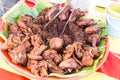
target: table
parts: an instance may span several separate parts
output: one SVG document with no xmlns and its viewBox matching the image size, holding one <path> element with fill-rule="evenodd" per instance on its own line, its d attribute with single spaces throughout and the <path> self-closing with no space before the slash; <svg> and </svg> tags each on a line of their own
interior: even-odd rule
<svg viewBox="0 0 120 80">
<path fill-rule="evenodd" d="M 18 0 L 0 0 L 0 11 L 2 8 L 2 13 L 1 14 L 6 13 L 11 7 L 15 5 Z M 1 16 L 2 15 L 0 15 L 0 16 Z"/>
<path fill-rule="evenodd" d="M 85 78 L 79 79 L 82 80 L 118 80 L 116 79 L 101 73 L 95 72 L 94 73 L 90 75 Z M 109 36 L 110 50 L 119 54 L 120 52 L 119 47 L 120 43 L 120 39 L 111 37 Z M 15 73 L 17 74 L 24 75 L 20 73 L 13 69 L 0 57 L 0 68 L 2 68 Z M 95 5 L 92 4 L 91 10 L 94 9 L 95 9 Z M 33 80 L 35 79 L 30 79 Z M 94 0 L 90 0 L 92 1 Z M 102 10 L 102 9 L 101 8 L 101 10 Z M 100 13 L 101 15 L 101 12 Z"/>
</svg>

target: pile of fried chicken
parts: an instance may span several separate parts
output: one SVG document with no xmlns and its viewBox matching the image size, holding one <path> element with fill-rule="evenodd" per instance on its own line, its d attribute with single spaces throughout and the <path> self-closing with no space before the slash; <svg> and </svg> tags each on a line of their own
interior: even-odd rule
<svg viewBox="0 0 120 80">
<path fill-rule="evenodd" d="M 60 5 L 55 5 L 52 7 L 43 9 L 36 18 L 33 18 L 33 17 L 29 15 L 25 15 L 19 16 L 19 18 L 16 23 L 10 23 L 9 26 L 9 36 L 2 46 L 2 50 L 7 50 L 9 55 L 10 56 L 13 63 L 21 65 L 27 67 L 31 72 L 33 74 L 43 77 L 47 77 L 51 73 L 68 74 L 72 73 L 79 72 L 82 67 L 87 66 L 92 66 L 94 61 L 94 58 L 98 58 L 100 54 L 100 53 L 97 47 L 100 41 L 103 37 L 98 34 L 98 33 L 101 29 L 102 28 L 94 24 L 94 20 L 89 18 L 85 19 L 81 18 L 81 17 L 85 16 L 85 12 L 80 11 L 80 9 L 76 9 L 71 18 L 62 36 L 59 36 L 61 33 L 65 24 L 69 17 L 73 9 L 69 6 L 52 22 L 46 27 L 48 28 L 43 28 L 59 11 L 62 8 L 58 6 Z"/>
</svg>

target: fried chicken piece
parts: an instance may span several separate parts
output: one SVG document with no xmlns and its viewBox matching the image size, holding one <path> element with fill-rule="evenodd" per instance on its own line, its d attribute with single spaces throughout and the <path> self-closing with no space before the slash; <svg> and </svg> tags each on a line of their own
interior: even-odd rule
<svg viewBox="0 0 120 80">
<path fill-rule="evenodd" d="M 83 66 L 81 62 L 77 57 L 76 59 L 76 57 L 73 53 L 73 59 L 82 67 Z"/>
<path fill-rule="evenodd" d="M 48 12 L 47 12 L 45 17 L 48 18 L 49 21 L 58 13 L 59 9 L 59 4 L 57 4 L 52 7 L 51 8 Z"/>
<path fill-rule="evenodd" d="M 11 33 L 10 35 L 7 40 L 7 41 L 4 42 L 1 47 L 2 50 L 8 50 L 9 48 L 13 48 L 15 45 L 13 41 L 12 42 L 13 35 Z"/>
<path fill-rule="evenodd" d="M 89 55 L 92 55 L 90 56 L 94 58 L 95 56 L 95 58 L 99 56 L 100 54 L 98 48 L 95 46 L 93 47 L 89 45 L 85 45 L 84 47 L 84 51 L 85 50 L 89 52 Z"/>
<path fill-rule="evenodd" d="M 23 21 L 19 19 L 18 18 L 17 23 L 21 31 L 26 35 L 31 35 L 40 33 L 41 29 L 41 26 L 39 25 L 28 22 L 28 24 L 26 21 L 26 23 Z"/>
<path fill-rule="evenodd" d="M 21 21 L 23 20 L 18 19 L 17 22 L 18 26 L 21 28 L 25 29 L 26 27 L 25 22 Z"/>
<path fill-rule="evenodd" d="M 80 42 L 75 42 L 74 41 L 73 46 L 75 50 L 75 54 L 77 57 L 77 58 L 81 59 L 83 55 L 82 49 L 81 45 L 82 47 L 82 43 Z"/>
<path fill-rule="evenodd" d="M 60 21 L 67 20 L 68 19 L 71 6 L 69 4 L 62 12 L 58 17 L 59 17 Z"/>
<path fill-rule="evenodd" d="M 74 53 L 74 47 L 72 45 L 68 45 L 64 51 L 63 52 L 63 60 L 65 60 L 71 58 L 71 57 Z"/>
<path fill-rule="evenodd" d="M 27 31 L 32 31 L 32 34 L 40 34 L 42 26 L 37 24 L 29 23 L 26 24 L 27 28 L 26 29 L 27 29 Z M 28 29 L 27 28 L 28 28 Z M 30 30 L 29 30 L 30 29 Z"/>
<path fill-rule="evenodd" d="M 73 40 L 67 35 L 63 34 L 62 38 L 66 46 L 70 44 L 72 44 Z"/>
<path fill-rule="evenodd" d="M 48 40 L 49 44 L 51 49 L 59 50 L 63 47 L 63 43 L 65 43 L 62 41 L 64 40 L 58 37 L 54 37 L 54 38 Z"/>
<path fill-rule="evenodd" d="M 38 64 L 39 62 L 35 60 L 28 60 L 27 67 L 30 71 L 31 73 L 36 75 L 39 76 L 39 68 Z"/>
<path fill-rule="evenodd" d="M 38 17 L 39 16 L 44 16 L 45 17 L 47 13 L 51 8 L 52 7 L 48 7 L 44 9 L 39 13 Z M 35 17 L 35 19 L 36 19 L 36 18 Z"/>
<path fill-rule="evenodd" d="M 38 24 L 40 25 L 43 24 L 41 25 L 45 24 L 46 20 L 45 22 L 45 17 L 43 16 L 39 16 L 37 17 L 33 20 L 34 25 L 35 24 Z"/>
<path fill-rule="evenodd" d="M 42 10 L 37 17 L 32 20 L 33 23 L 35 24 L 42 25 L 42 26 L 46 24 L 48 21 L 48 19 L 46 19 L 47 12 L 48 12 L 50 8 L 46 8 Z"/>
<path fill-rule="evenodd" d="M 46 60 L 54 61 L 56 64 L 60 63 L 62 61 L 62 57 L 57 53 L 58 52 L 52 49 L 49 49 L 47 50 L 42 53 L 42 57 Z"/>
<path fill-rule="evenodd" d="M 93 20 L 94 19 L 78 19 L 77 22 L 76 22 L 79 27 L 88 26 L 92 24 Z"/>
<path fill-rule="evenodd" d="M 89 54 L 93 55 L 92 56 L 92 57 L 96 57 L 94 58 L 99 57 L 100 54 L 98 49 L 95 45 L 95 47 L 89 47 L 88 51 L 89 49 Z"/>
<path fill-rule="evenodd" d="M 40 67 L 39 75 L 42 77 L 48 77 L 48 73 L 44 67 Z"/>
<path fill-rule="evenodd" d="M 29 49 L 31 45 L 29 41 L 28 42 L 29 38 L 29 37 L 26 36 L 24 39 L 22 36 L 22 39 L 19 35 L 18 37 L 17 34 L 10 34 L 10 35 L 6 42 L 3 44 L 2 49 L 4 50 L 8 50 L 8 52 L 10 56 L 11 57 L 13 62 L 16 64 L 22 64 L 22 65 L 26 64 L 26 59 L 27 61 L 26 53 L 28 49 L 29 51 Z"/>
<path fill-rule="evenodd" d="M 9 25 L 9 29 L 10 33 L 21 34 L 22 34 L 18 26 L 16 25 L 18 24 L 12 23 L 10 24 Z"/>
<path fill-rule="evenodd" d="M 86 33 L 98 33 L 99 32 L 101 28 L 102 28 L 104 27 L 96 26 L 88 26 L 90 27 L 86 27 L 84 31 Z"/>
<path fill-rule="evenodd" d="M 29 53 L 31 49 L 30 37 L 26 36 L 22 41 L 20 44 L 23 44 L 25 49 L 26 49 L 26 53 Z"/>
<path fill-rule="evenodd" d="M 28 58 L 32 60 L 42 60 L 42 56 L 38 55 L 35 55 L 27 54 Z"/>
<path fill-rule="evenodd" d="M 21 38 L 20 37 L 13 34 L 10 34 L 7 40 L 8 41 L 5 41 L 1 47 L 2 50 L 5 50 L 12 49 L 18 45 L 20 42 L 21 44 Z"/>
<path fill-rule="evenodd" d="M 43 45 L 40 45 L 40 47 L 36 46 L 31 50 L 30 54 L 27 54 L 28 58 L 34 60 L 42 60 L 43 59 L 41 55 L 44 50 L 46 50 L 47 46 Z"/>
<path fill-rule="evenodd" d="M 44 60 L 40 60 L 42 61 L 39 61 L 39 65 L 38 63 L 39 67 L 44 67 L 47 71 L 48 67 L 48 62 Z"/>
<path fill-rule="evenodd" d="M 93 56 L 92 58 L 91 53 L 90 55 L 88 51 L 85 51 L 83 57 L 82 56 L 82 61 L 81 61 L 84 67 L 85 66 L 92 66 L 93 62 Z"/>
<path fill-rule="evenodd" d="M 55 63 L 50 61 L 49 63 L 48 61 L 48 68 L 50 72 L 51 73 L 55 73 L 64 74 L 64 71 L 58 67 L 57 66 Z"/>
<path fill-rule="evenodd" d="M 70 22 L 74 22 L 79 18 L 81 18 L 79 17 L 84 15 L 81 15 L 80 9 L 78 8 L 77 10 L 76 8 L 70 20 L 68 21 Z"/>
<path fill-rule="evenodd" d="M 97 46 L 97 45 L 100 41 L 101 40 L 100 35 L 96 34 L 92 34 L 88 36 L 88 43 L 89 41 L 92 45 L 93 46 Z"/>
<path fill-rule="evenodd" d="M 17 22 L 18 25 L 21 31 L 26 35 L 32 35 L 33 34 L 31 29 L 28 27 L 27 26 L 25 23 L 26 22 L 22 22 L 24 21 L 18 19 Z"/>
<path fill-rule="evenodd" d="M 97 47 L 92 47 L 92 54 L 93 54 L 95 58 L 99 57 L 100 53 Z"/>
<path fill-rule="evenodd" d="M 38 67 L 39 65 L 39 71 L 40 69 L 39 73 L 41 77 L 47 77 L 48 75 L 48 62 L 44 60 L 40 60 L 42 61 L 39 61 Z"/>
<path fill-rule="evenodd" d="M 80 67 L 80 65 L 72 58 L 68 58 L 70 59 L 63 60 L 59 65 L 60 68 L 64 70 L 65 69 L 79 69 Z"/>
<path fill-rule="evenodd" d="M 27 15 L 23 16 L 20 16 L 18 20 L 17 19 L 17 23 L 20 29 L 25 35 L 29 35 L 38 33 L 40 31 L 40 27 L 36 24 L 33 24 L 32 22 L 33 18 L 31 16 Z"/>
<path fill-rule="evenodd" d="M 31 42 L 33 46 L 38 46 L 39 47 L 42 43 L 43 42 L 41 38 L 40 39 L 39 35 L 35 34 L 37 35 L 32 35 L 31 38 Z"/>
<path fill-rule="evenodd" d="M 31 72 L 31 73 L 36 75 L 39 76 L 40 75 L 42 77 L 47 77 L 48 75 L 47 71 L 48 67 L 48 63 L 47 62 L 43 60 L 39 61 L 33 60 L 28 60 L 27 67 Z"/>
<path fill-rule="evenodd" d="M 14 50 L 9 50 L 8 54 L 9 54 L 12 60 L 12 62 L 14 62 L 16 64 L 20 64 L 25 65 L 27 61 L 26 51 L 24 45 L 19 45 L 19 46 L 13 49 Z"/>
</svg>

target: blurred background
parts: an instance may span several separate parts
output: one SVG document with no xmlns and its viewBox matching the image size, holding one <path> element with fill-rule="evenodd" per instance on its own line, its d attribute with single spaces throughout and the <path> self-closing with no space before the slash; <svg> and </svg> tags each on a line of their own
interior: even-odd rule
<svg viewBox="0 0 120 80">
<path fill-rule="evenodd" d="M 0 0 L 0 16 L 1 16 L 7 11 L 15 4 L 18 3 L 16 2 L 20 0 Z"/>
</svg>

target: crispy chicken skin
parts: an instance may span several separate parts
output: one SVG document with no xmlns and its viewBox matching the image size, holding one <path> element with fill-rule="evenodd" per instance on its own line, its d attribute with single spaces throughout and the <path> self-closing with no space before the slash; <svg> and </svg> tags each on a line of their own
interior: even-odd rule
<svg viewBox="0 0 120 80">
<path fill-rule="evenodd" d="M 60 50 L 63 46 L 64 43 L 62 39 L 58 37 L 54 37 L 56 38 L 49 39 L 48 41 L 51 49 Z"/>
</svg>

